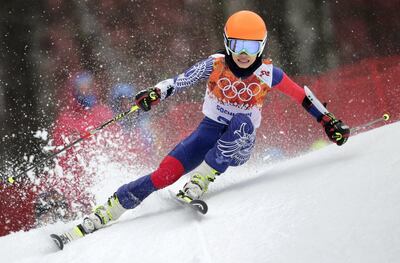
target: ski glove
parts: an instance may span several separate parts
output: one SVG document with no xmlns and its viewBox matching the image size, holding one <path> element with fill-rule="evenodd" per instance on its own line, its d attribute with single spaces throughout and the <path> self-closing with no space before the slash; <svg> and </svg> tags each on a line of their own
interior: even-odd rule
<svg viewBox="0 0 400 263">
<path fill-rule="evenodd" d="M 150 110 L 152 105 L 155 105 L 159 103 L 161 96 L 161 91 L 157 88 L 153 87 L 146 90 L 139 91 L 136 95 L 135 98 L 136 105 L 140 107 L 141 109 L 145 111 L 149 111 Z"/>
<path fill-rule="evenodd" d="M 324 128 L 326 133 L 330 140 L 340 146 L 344 144 L 347 140 L 350 134 L 350 130 L 348 126 L 344 124 L 341 120 L 337 120 L 332 113 L 328 113 L 322 117 L 321 122 Z"/>
</svg>

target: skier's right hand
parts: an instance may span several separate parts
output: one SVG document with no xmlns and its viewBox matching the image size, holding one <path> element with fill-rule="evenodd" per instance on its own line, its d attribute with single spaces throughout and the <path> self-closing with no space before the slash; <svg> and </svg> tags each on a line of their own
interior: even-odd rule
<svg viewBox="0 0 400 263">
<path fill-rule="evenodd" d="M 136 95 L 135 98 L 136 105 L 140 107 L 141 109 L 145 111 L 149 111 L 150 110 L 152 105 L 155 105 L 159 103 L 161 96 L 161 91 L 157 88 L 153 87 L 146 90 L 139 91 Z"/>
<path fill-rule="evenodd" d="M 335 143 L 339 146 L 343 145 L 347 141 L 349 136 L 350 136 L 350 128 L 341 121 L 336 119 L 333 114 L 329 113 L 323 116 L 321 120 L 321 124 L 322 124 L 328 137 L 331 141 Z"/>
</svg>

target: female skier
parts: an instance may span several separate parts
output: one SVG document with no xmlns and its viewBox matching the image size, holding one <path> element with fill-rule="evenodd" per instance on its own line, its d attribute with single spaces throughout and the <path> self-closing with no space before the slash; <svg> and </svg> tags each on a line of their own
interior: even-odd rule
<svg viewBox="0 0 400 263">
<path fill-rule="evenodd" d="M 215 54 L 189 68 L 182 74 L 160 82 L 153 87 L 139 92 L 135 98 L 136 103 L 142 110 L 147 111 L 154 105 L 179 91 L 194 85 L 203 80 L 207 81 L 203 108 L 204 118 L 192 134 L 178 144 L 162 161 L 155 171 L 120 187 L 108 200 L 104 205 L 100 205 L 75 228 L 61 235 L 64 243 L 76 239 L 103 227 L 111 221 L 117 220 L 127 209 L 133 209 L 152 193 L 174 183 L 183 175 L 192 171 L 191 177 L 177 196 L 187 202 L 201 198 L 208 188 L 209 183 L 214 181 L 216 176 L 225 172 L 229 166 L 239 166 L 247 161 L 254 146 L 256 130 L 260 126 L 262 105 L 268 93 L 273 90 L 278 90 L 289 96 L 299 103 L 322 125 L 330 140 L 341 146 L 346 142 L 350 133 L 350 129 L 327 110 L 307 87 L 302 88 L 295 83 L 279 68 L 274 66 L 270 59 L 262 59 L 262 53 L 267 40 L 267 28 L 262 18 L 252 11 L 240 11 L 228 18 L 224 30 L 224 40 L 225 50 L 224 54 Z"/>
</svg>

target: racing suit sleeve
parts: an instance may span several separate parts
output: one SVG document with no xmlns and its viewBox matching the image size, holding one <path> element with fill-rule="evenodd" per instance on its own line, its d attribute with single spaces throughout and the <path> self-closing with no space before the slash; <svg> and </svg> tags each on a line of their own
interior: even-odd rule
<svg viewBox="0 0 400 263">
<path fill-rule="evenodd" d="M 198 62 L 186 70 L 185 72 L 178 75 L 173 78 L 166 79 L 156 84 L 155 87 L 161 91 L 161 100 L 162 100 L 170 96 L 176 92 L 184 89 L 188 87 L 192 86 L 205 79 L 208 79 L 212 72 L 215 58 L 214 56 L 210 56 L 210 57 L 204 60 Z"/>
<path fill-rule="evenodd" d="M 291 79 L 278 67 L 273 67 L 273 73 L 272 88 L 277 89 L 302 105 L 305 110 L 309 113 L 319 122 L 321 121 L 323 116 L 329 113 L 325 106 L 321 103 L 308 87 L 306 85 L 303 89 Z"/>
</svg>

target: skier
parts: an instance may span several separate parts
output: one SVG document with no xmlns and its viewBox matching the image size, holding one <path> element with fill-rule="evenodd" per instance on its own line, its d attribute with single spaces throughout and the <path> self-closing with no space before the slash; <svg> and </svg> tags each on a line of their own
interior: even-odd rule
<svg viewBox="0 0 400 263">
<path fill-rule="evenodd" d="M 94 212 L 85 218 L 82 223 L 69 232 L 65 233 L 62 237 L 72 240 L 102 228 L 110 222 L 118 219 L 124 212 L 137 206 L 152 193 L 174 183 L 183 175 L 192 171 L 191 177 L 177 196 L 187 202 L 200 199 L 207 190 L 210 182 L 214 182 L 216 176 L 225 172 L 229 166 L 238 166 L 244 164 L 249 158 L 255 143 L 255 133 L 260 124 L 262 103 L 270 91 L 278 90 L 291 97 L 305 108 L 323 127 L 330 140 L 341 146 L 346 142 L 350 134 L 350 129 L 325 108 L 307 87 L 302 88 L 295 83 L 279 68 L 273 65 L 270 59 L 262 59 L 262 55 L 267 39 L 267 28 L 262 18 L 254 12 L 244 10 L 235 13 L 227 20 L 224 30 L 224 39 L 225 51 L 221 54 L 215 54 L 199 62 L 178 76 L 160 82 L 153 87 L 139 92 L 135 97 L 136 104 L 144 111 L 149 111 L 153 106 L 171 96 L 176 92 L 197 84 L 201 80 L 207 81 L 203 107 L 204 118 L 192 134 L 178 144 L 161 162 L 158 168 L 152 173 L 122 186 L 110 197 L 106 203 L 95 208 Z"/>
</svg>

